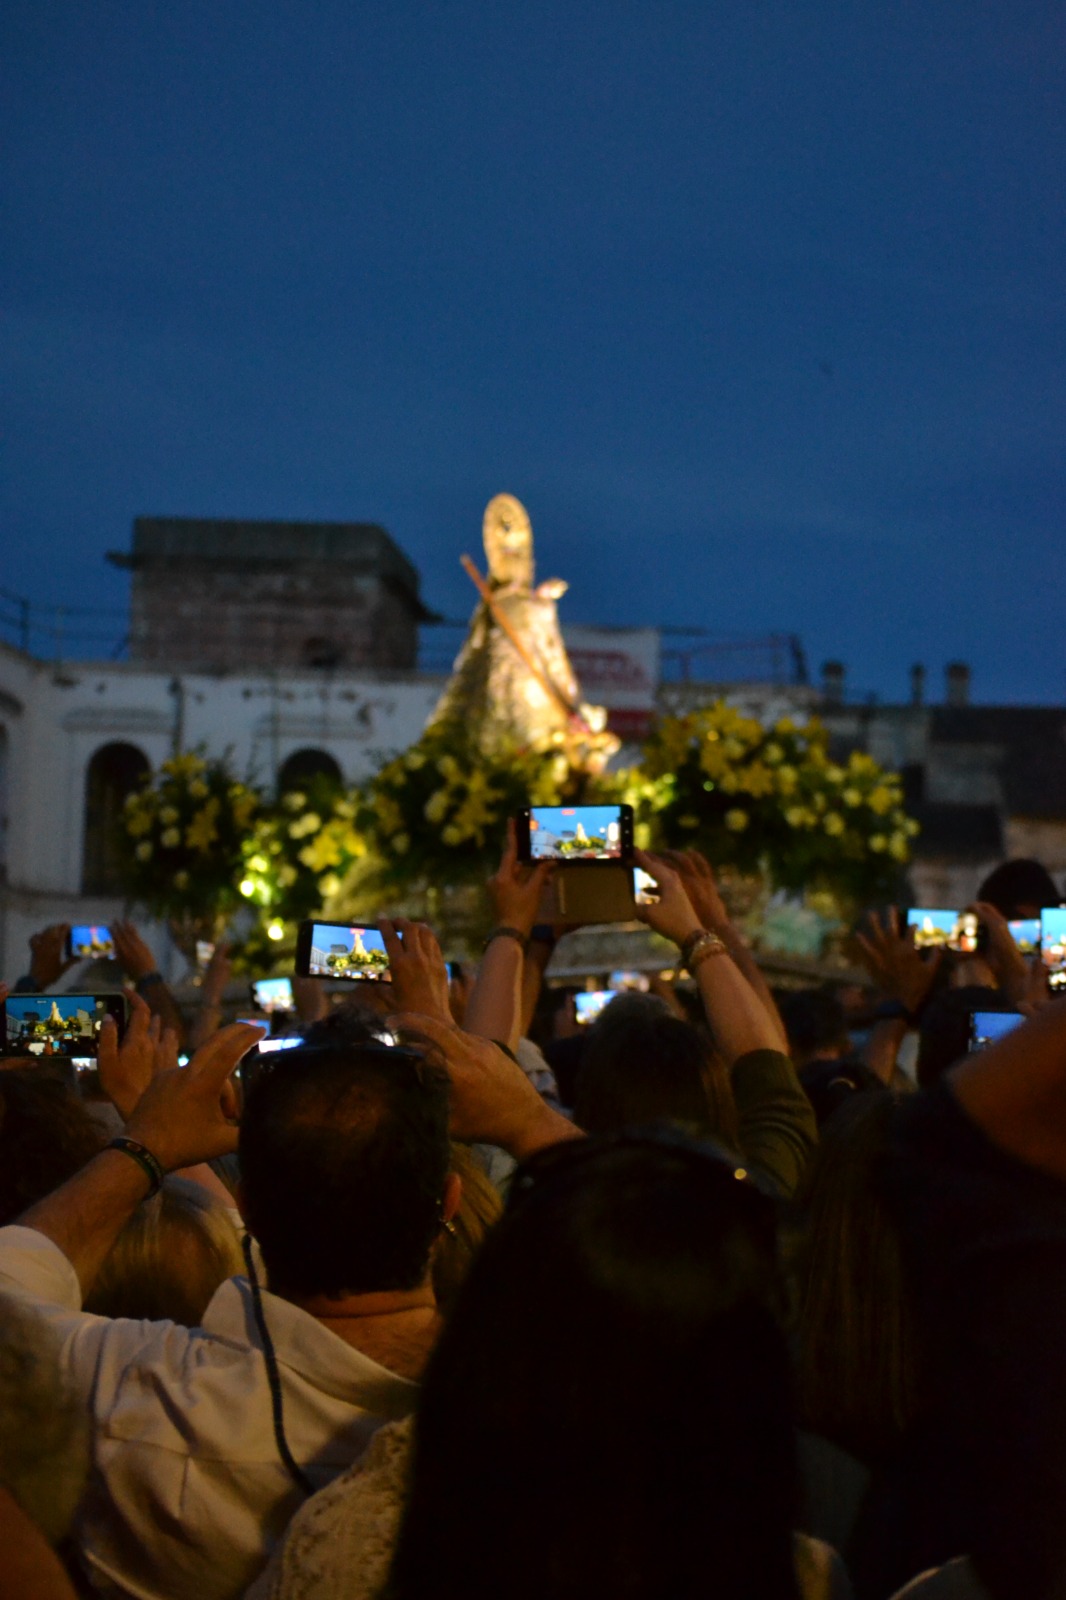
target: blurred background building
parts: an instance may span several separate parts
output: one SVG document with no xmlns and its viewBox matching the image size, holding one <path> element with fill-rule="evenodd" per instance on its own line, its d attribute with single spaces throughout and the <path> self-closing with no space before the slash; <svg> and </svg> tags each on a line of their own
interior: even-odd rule
<svg viewBox="0 0 1066 1600">
<path fill-rule="evenodd" d="M 228 756 L 237 775 L 283 791 L 321 771 L 357 783 L 418 737 L 451 669 L 468 621 L 438 618 L 421 600 L 418 570 L 386 531 L 377 525 L 220 521 L 137 518 L 130 551 L 109 557 L 133 573 L 130 614 L 60 611 L 0 591 L 0 970 L 13 976 L 24 969 L 29 933 L 54 921 L 106 922 L 121 911 L 113 824 L 128 794 L 172 752 L 199 747 Z M 914 905 L 962 906 L 990 867 L 1008 855 L 1035 855 L 1055 874 L 1066 870 L 1066 707 L 998 707 L 972 703 L 967 666 L 949 662 L 935 699 L 917 665 L 898 704 L 851 695 L 843 663 L 825 663 L 819 684 L 810 683 L 801 642 L 789 634 L 737 640 L 698 630 L 587 627 L 563 623 L 564 636 L 586 699 L 608 707 L 612 729 L 631 744 L 640 740 L 657 708 L 675 712 L 723 697 L 761 719 L 817 713 L 829 725 L 837 755 L 860 748 L 903 775 L 909 808 L 922 824 L 910 873 Z"/>
</svg>

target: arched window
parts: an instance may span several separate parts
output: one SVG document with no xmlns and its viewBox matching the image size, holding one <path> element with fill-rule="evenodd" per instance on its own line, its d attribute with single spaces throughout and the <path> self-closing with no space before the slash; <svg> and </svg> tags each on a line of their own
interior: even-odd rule
<svg viewBox="0 0 1066 1600">
<path fill-rule="evenodd" d="M 94 894 L 120 893 L 123 887 L 121 870 L 124 854 L 130 847 L 121 825 L 122 814 L 127 797 L 138 788 L 150 771 L 150 762 L 138 747 L 122 742 L 114 742 L 97 749 L 87 768 L 85 792 L 85 821 L 83 863 L 83 892 Z"/>
<path fill-rule="evenodd" d="M 337 761 L 327 752 L 310 747 L 293 752 L 284 762 L 278 774 L 278 789 L 280 794 L 305 788 L 316 780 L 325 780 L 339 787 L 343 784 L 343 776 Z"/>
</svg>

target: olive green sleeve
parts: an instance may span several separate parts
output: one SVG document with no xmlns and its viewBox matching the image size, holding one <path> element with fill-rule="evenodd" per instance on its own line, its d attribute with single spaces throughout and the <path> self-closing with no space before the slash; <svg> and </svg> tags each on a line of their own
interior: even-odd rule
<svg viewBox="0 0 1066 1600">
<path fill-rule="evenodd" d="M 764 1049 L 746 1053 L 733 1064 L 731 1078 L 738 1119 L 740 1152 L 754 1169 L 769 1177 L 785 1197 L 791 1197 L 798 1187 L 817 1142 L 817 1127 L 814 1113 L 789 1058 L 780 1052 Z"/>
</svg>

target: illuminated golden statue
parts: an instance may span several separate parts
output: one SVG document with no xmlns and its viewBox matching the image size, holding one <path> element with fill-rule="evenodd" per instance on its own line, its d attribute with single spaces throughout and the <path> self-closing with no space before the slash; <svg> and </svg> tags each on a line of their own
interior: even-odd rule
<svg viewBox="0 0 1066 1600">
<path fill-rule="evenodd" d="M 533 539 L 528 513 L 515 497 L 502 493 L 491 500 L 484 514 L 483 535 L 490 576 L 486 582 L 466 556 L 462 562 L 482 594 L 452 676 L 429 724 L 449 723 L 471 730 L 487 756 L 515 747 L 540 750 L 559 748 L 575 769 L 600 772 L 620 742 L 606 730 L 606 710 L 580 703 L 580 691 L 559 629 L 556 602 L 567 591 L 565 582 L 554 578 L 534 587 Z"/>
</svg>

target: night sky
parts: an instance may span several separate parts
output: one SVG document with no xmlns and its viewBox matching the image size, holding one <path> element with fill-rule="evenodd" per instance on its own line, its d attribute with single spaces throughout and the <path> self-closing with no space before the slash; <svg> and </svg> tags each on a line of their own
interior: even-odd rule
<svg viewBox="0 0 1066 1600">
<path fill-rule="evenodd" d="M 789 0 L 568 0 L 564 3 L 161 0 L 7 0 L 0 26 L 4 347 L 3 585 L 49 603 L 124 605 L 127 579 L 103 563 L 105 549 L 126 547 L 136 513 L 381 521 L 422 571 L 425 600 L 448 616 L 466 616 L 473 598 L 457 557 L 480 552 L 481 509 L 495 491 L 518 494 L 532 514 L 540 575 L 569 579 L 563 621 L 704 626 L 723 636 L 798 631 L 815 668 L 828 655 L 846 661 L 852 690 L 904 698 L 909 663 L 924 660 L 936 695 L 949 658 L 973 663 L 975 699 L 1051 702 L 1066 699 L 1064 605 L 1066 27 L 1058 0 Z"/>
</svg>

